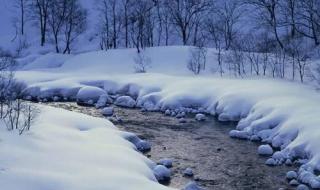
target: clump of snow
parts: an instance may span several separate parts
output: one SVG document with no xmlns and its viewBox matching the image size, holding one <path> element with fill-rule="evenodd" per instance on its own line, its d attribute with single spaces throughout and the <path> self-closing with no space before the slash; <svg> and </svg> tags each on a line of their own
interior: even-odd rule
<svg viewBox="0 0 320 190">
<path fill-rule="evenodd" d="M 198 113 L 197 115 L 196 113 L 195 119 L 198 121 L 205 121 L 206 120 L 206 116 L 204 114 Z"/>
<path fill-rule="evenodd" d="M 296 179 L 298 177 L 297 172 L 293 171 L 289 171 L 288 173 L 287 171 L 286 178 L 289 180 Z"/>
<path fill-rule="evenodd" d="M 272 155 L 273 154 L 273 150 L 271 146 L 267 144 L 268 145 L 260 145 L 258 148 L 258 154 L 263 155 Z"/>
<path fill-rule="evenodd" d="M 114 108 L 112 107 L 106 107 L 102 109 L 101 113 L 105 116 L 112 116 L 114 112 Z"/>
<path fill-rule="evenodd" d="M 166 167 L 162 165 L 158 165 L 154 167 L 153 171 L 155 176 L 157 180 L 161 182 L 164 181 L 169 181 L 171 177 L 171 173 L 170 169 L 169 169 Z"/>
<path fill-rule="evenodd" d="M 274 166 L 278 165 L 277 161 L 275 160 L 276 159 L 270 158 L 266 160 L 265 164 L 269 166 Z"/>
<path fill-rule="evenodd" d="M 171 168 L 173 165 L 173 160 L 168 158 L 162 158 L 164 159 L 160 159 L 157 163 L 157 164 L 162 165 L 168 168 Z"/>
<path fill-rule="evenodd" d="M 289 184 L 292 186 L 298 186 L 299 184 L 299 182 L 297 180 L 293 179 L 291 180 L 290 180 Z"/>
<path fill-rule="evenodd" d="M 187 123 L 187 120 L 184 118 L 179 118 L 178 121 L 179 119 L 179 123 Z"/>
<path fill-rule="evenodd" d="M 137 142 L 136 146 L 139 151 L 143 152 L 147 152 L 151 150 L 151 144 L 148 142 L 144 140 L 139 140 L 141 141 Z"/>
<path fill-rule="evenodd" d="M 184 190 L 203 190 L 203 189 L 199 187 L 196 183 L 197 182 L 191 181 L 193 182 L 189 182 L 183 189 Z"/>
<path fill-rule="evenodd" d="M 117 98 L 114 103 L 115 105 L 123 107 L 134 108 L 136 104 L 136 101 L 132 98 L 129 96 L 121 96 Z"/>
<path fill-rule="evenodd" d="M 300 184 L 299 186 L 298 184 L 297 190 L 309 190 L 308 186 L 304 185 L 305 184 Z"/>
<path fill-rule="evenodd" d="M 106 94 L 106 92 L 102 89 L 97 87 L 89 86 L 84 86 L 86 87 L 82 87 L 78 92 L 76 96 L 77 100 L 77 102 L 81 103 L 85 103 L 92 104 L 96 102 L 97 102 L 101 95 Z"/>
<path fill-rule="evenodd" d="M 186 168 L 183 172 L 184 177 L 185 176 L 192 177 L 194 174 L 192 169 L 190 168 Z"/>
<path fill-rule="evenodd" d="M 108 94 L 104 94 L 100 95 L 100 96 L 95 106 L 97 108 L 101 108 L 107 105 L 108 104 L 112 103 L 113 102 L 111 98 L 110 98 Z"/>
</svg>

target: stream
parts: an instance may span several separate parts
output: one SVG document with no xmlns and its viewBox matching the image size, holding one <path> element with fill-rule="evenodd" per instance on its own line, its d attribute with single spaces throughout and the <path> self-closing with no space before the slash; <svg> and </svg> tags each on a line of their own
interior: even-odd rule
<svg viewBox="0 0 320 190">
<path fill-rule="evenodd" d="M 141 138 L 150 142 L 152 146 L 152 150 L 144 155 L 156 162 L 163 158 L 168 158 L 173 159 L 172 178 L 168 186 L 180 189 L 191 180 L 195 180 L 202 188 L 209 190 L 213 189 L 226 190 L 239 189 L 243 190 L 248 189 L 261 189 L 265 190 L 272 189 L 278 190 L 279 188 L 288 189 L 295 189 L 289 186 L 285 176 L 287 171 L 292 170 L 292 167 L 284 166 L 270 167 L 265 165 L 266 157 L 259 156 L 257 152 L 258 143 L 236 139 L 231 139 L 228 134 L 230 130 L 235 128 L 236 123 L 228 122 L 220 122 L 215 118 L 211 116 L 207 116 L 207 120 L 203 122 L 199 122 L 194 119 L 194 115 L 188 115 L 186 118 L 186 123 L 180 123 L 177 118 L 165 116 L 163 113 L 155 112 L 145 112 L 138 109 L 130 109 L 113 106 L 115 115 L 120 117 L 123 121 L 114 123 L 119 129 L 137 134 Z M 99 110 L 93 107 L 88 107 L 80 106 L 75 103 L 65 102 L 52 102 L 45 104 L 98 117 L 104 117 Z M 182 171 L 190 166 L 194 173 L 194 177 L 188 178 L 183 176 Z"/>
</svg>

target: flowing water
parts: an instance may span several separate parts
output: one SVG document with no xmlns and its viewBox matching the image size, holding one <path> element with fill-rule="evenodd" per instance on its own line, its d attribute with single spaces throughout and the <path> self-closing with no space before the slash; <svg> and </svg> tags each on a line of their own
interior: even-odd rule
<svg viewBox="0 0 320 190">
<path fill-rule="evenodd" d="M 291 189 L 285 178 L 285 173 L 293 168 L 286 166 L 269 167 L 264 164 L 266 158 L 258 155 L 257 150 L 258 144 L 253 142 L 229 138 L 228 132 L 235 127 L 236 123 L 223 123 L 218 121 L 213 117 L 208 117 L 205 122 L 201 122 L 195 121 L 192 115 L 186 118 L 187 123 L 179 123 L 179 120 L 173 117 L 169 117 L 157 112 L 144 112 L 138 109 L 130 109 L 114 107 L 116 115 L 122 118 L 122 121 L 114 124 L 122 130 L 136 133 L 139 137 L 148 141 L 152 144 L 152 150 L 145 155 L 156 162 L 160 159 L 167 158 L 173 159 L 172 177 L 171 182 L 165 185 L 181 189 L 189 181 L 194 180 L 202 187 L 209 190 L 214 189 L 220 190 L 245 189 L 264 189 L 262 190 L 272 189 L 276 190 L 280 188 Z M 85 107 L 72 103 L 48 103 L 49 105 L 87 114 L 96 117 L 104 117 L 99 111 L 93 107 Z M 193 178 L 187 178 L 183 176 L 182 171 L 188 167 L 192 168 L 195 175 Z"/>
</svg>

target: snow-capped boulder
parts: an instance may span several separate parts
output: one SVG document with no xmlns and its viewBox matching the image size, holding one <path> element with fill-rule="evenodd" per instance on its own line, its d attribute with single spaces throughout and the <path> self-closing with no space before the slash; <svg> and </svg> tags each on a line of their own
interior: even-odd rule
<svg viewBox="0 0 320 190">
<path fill-rule="evenodd" d="M 179 123 L 187 123 L 187 120 L 184 118 L 179 118 Z"/>
<path fill-rule="evenodd" d="M 288 173 L 287 171 L 286 177 L 288 180 L 295 179 L 299 176 L 298 175 L 297 172 L 293 171 L 289 171 Z"/>
<path fill-rule="evenodd" d="M 309 190 L 308 186 L 304 185 L 305 184 L 300 184 L 299 186 L 298 184 L 297 190 Z"/>
<path fill-rule="evenodd" d="M 171 115 L 171 111 L 168 109 L 167 109 L 164 114 L 167 116 L 170 116 Z"/>
<path fill-rule="evenodd" d="M 276 160 L 272 159 L 274 158 L 270 158 L 266 160 L 268 161 L 265 162 L 266 165 L 271 166 L 276 166 L 277 164 Z"/>
<path fill-rule="evenodd" d="M 128 96 L 121 96 L 119 97 L 118 97 L 114 103 L 114 104 L 118 106 L 130 108 L 134 108 L 136 104 L 136 102 L 132 97 Z"/>
<path fill-rule="evenodd" d="M 265 145 L 260 145 L 258 148 L 258 154 L 261 155 L 271 155 L 273 154 L 273 150 L 271 146 L 267 144 Z"/>
<path fill-rule="evenodd" d="M 107 105 L 108 104 L 112 103 L 113 102 L 109 95 L 107 94 L 102 94 L 99 98 L 95 106 L 97 108 L 101 108 Z"/>
<path fill-rule="evenodd" d="M 112 116 L 114 112 L 114 108 L 112 107 L 106 107 L 102 109 L 101 113 L 105 116 Z"/>
<path fill-rule="evenodd" d="M 136 146 L 139 151 L 142 152 L 147 152 L 151 150 L 151 144 L 148 142 L 144 140 L 139 140 L 141 141 L 137 142 Z"/>
<path fill-rule="evenodd" d="M 232 130 L 229 132 L 229 136 L 233 138 L 245 139 L 249 139 L 250 137 L 251 136 L 247 133 L 249 132 L 236 130 Z"/>
<path fill-rule="evenodd" d="M 61 100 L 62 99 L 58 96 L 54 96 L 53 99 L 54 102 L 57 102 Z"/>
<path fill-rule="evenodd" d="M 160 159 L 157 163 L 157 164 L 162 165 L 168 168 L 171 168 L 173 165 L 173 160 L 168 158 L 163 158 L 165 159 Z"/>
<path fill-rule="evenodd" d="M 206 116 L 204 114 L 200 113 L 198 113 L 197 115 L 196 113 L 195 119 L 198 121 L 205 121 L 206 120 Z"/>
<path fill-rule="evenodd" d="M 299 184 L 299 182 L 297 180 L 293 179 L 291 180 L 290 180 L 289 184 L 292 186 L 298 186 Z"/>
<path fill-rule="evenodd" d="M 106 94 L 106 93 L 103 89 L 96 87 L 89 86 L 85 86 L 80 89 L 77 94 L 76 97 L 78 103 L 85 103 L 92 104 L 98 101 L 99 97 L 104 94 Z"/>
<path fill-rule="evenodd" d="M 193 182 L 189 182 L 182 190 L 203 190 L 203 189 L 199 187 L 196 183 L 197 182 L 191 181 Z"/>
<path fill-rule="evenodd" d="M 293 164 L 291 160 L 290 159 L 286 159 L 285 164 L 285 165 L 290 166 Z"/>
<path fill-rule="evenodd" d="M 162 165 L 158 165 L 154 167 L 153 171 L 155 176 L 158 181 L 169 181 L 171 177 L 171 173 L 170 169 L 169 169 Z"/>
<path fill-rule="evenodd" d="M 188 177 L 192 177 L 194 174 L 192 169 L 191 168 L 187 168 L 183 171 L 183 175 Z"/>
<path fill-rule="evenodd" d="M 185 115 L 185 112 L 179 112 L 176 116 L 176 118 L 181 118 L 185 117 L 186 113 Z"/>
</svg>

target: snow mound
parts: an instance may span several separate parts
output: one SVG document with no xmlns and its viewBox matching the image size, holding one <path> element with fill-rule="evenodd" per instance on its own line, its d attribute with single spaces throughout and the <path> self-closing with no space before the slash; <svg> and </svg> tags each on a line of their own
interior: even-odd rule
<svg viewBox="0 0 320 190">
<path fill-rule="evenodd" d="M 189 182 L 183 189 L 184 190 L 203 190 L 203 189 L 199 187 L 196 183 L 197 182 L 191 181 L 193 182 Z"/>
<path fill-rule="evenodd" d="M 271 146 L 269 145 L 260 145 L 258 148 L 258 154 L 263 155 L 272 155 L 273 154 L 273 150 Z"/>
<path fill-rule="evenodd" d="M 162 158 L 164 159 L 160 159 L 157 163 L 157 164 L 162 165 L 168 168 L 171 168 L 173 165 L 173 160 L 168 158 Z"/>
<path fill-rule="evenodd" d="M 170 169 L 169 169 L 162 165 L 157 165 L 153 170 L 155 176 L 157 180 L 161 182 L 162 181 L 169 181 L 171 177 L 171 173 Z"/>
<path fill-rule="evenodd" d="M 81 103 L 85 103 L 92 104 L 98 101 L 101 95 L 105 94 L 106 93 L 103 89 L 96 87 L 88 86 L 84 86 L 86 87 L 82 87 L 78 92 L 76 96 L 77 100 L 77 102 Z"/>
<path fill-rule="evenodd" d="M 101 113 L 105 116 L 112 116 L 114 112 L 114 111 L 113 107 L 106 107 L 102 109 Z"/>
<path fill-rule="evenodd" d="M 115 105 L 123 107 L 134 108 L 136 104 L 135 100 L 129 96 L 121 96 L 119 97 L 118 97 L 114 103 Z"/>
</svg>

